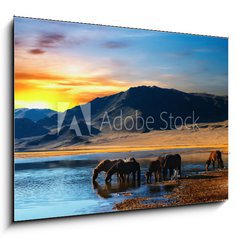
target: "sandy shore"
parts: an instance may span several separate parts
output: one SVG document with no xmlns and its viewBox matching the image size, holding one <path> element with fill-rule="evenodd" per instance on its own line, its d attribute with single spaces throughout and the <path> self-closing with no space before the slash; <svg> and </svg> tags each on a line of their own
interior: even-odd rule
<svg viewBox="0 0 237 240">
<path fill-rule="evenodd" d="M 131 198 L 127 199 L 122 202 L 115 205 L 113 209 L 122 211 L 125 210 L 143 209 L 165 207 L 186 205 L 204 203 L 224 201 L 228 198 L 228 169 L 220 171 L 212 171 L 205 173 L 194 175 L 175 181 L 169 181 L 161 184 L 164 184 L 172 189 L 170 194 L 164 196 L 165 201 L 161 201 L 154 198 L 147 197 L 139 198 Z"/>
<path fill-rule="evenodd" d="M 43 157 L 63 156 L 72 155 L 77 155 L 95 153 L 109 153 L 124 152 L 141 151 L 168 150 L 173 150 L 177 149 L 177 151 L 184 149 L 188 150 L 189 149 L 201 149 L 199 150 L 208 149 L 219 149 L 223 151 L 221 152 L 227 153 L 227 145 L 221 144 L 223 145 L 208 145 L 204 146 L 196 145 L 183 146 L 185 145 L 179 146 L 166 146 L 160 147 L 156 146 L 138 147 L 114 147 L 112 146 L 104 148 L 93 148 L 69 150 L 60 150 L 48 151 L 26 152 L 15 152 L 15 158 L 24 158 Z"/>
</svg>

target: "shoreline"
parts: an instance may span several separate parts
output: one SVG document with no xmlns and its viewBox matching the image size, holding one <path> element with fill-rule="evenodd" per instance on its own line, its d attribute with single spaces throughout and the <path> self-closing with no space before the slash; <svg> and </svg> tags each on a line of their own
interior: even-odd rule
<svg viewBox="0 0 237 240">
<path fill-rule="evenodd" d="M 228 144 L 217 144 L 215 145 L 184 145 L 162 146 L 148 146 L 144 147 L 138 146 L 133 147 L 115 146 L 110 146 L 104 147 L 98 146 L 85 148 L 84 145 L 81 149 L 75 148 L 77 149 L 61 149 L 46 151 L 39 151 L 19 152 L 15 152 L 14 154 L 14 158 L 22 158 L 43 157 L 52 157 L 56 156 L 73 155 L 91 154 L 102 153 L 118 153 L 123 152 L 144 151 L 154 151 L 158 150 L 162 151 L 173 150 L 178 149 L 176 150 L 186 149 L 187 151 L 193 149 L 207 150 L 212 149 L 220 149 L 226 153 L 227 153 L 228 149 Z"/>
<path fill-rule="evenodd" d="M 228 168 L 220 171 L 217 170 L 193 175 L 174 181 L 169 181 L 164 183 L 166 186 L 169 185 L 171 189 L 171 193 L 164 195 L 165 201 L 156 200 L 155 197 L 131 198 L 125 200 L 119 203 L 115 204 L 113 208 L 114 210 L 123 211 L 139 209 L 143 209 L 156 208 L 178 206 L 197 204 L 215 202 L 220 202 L 224 201 L 228 199 Z"/>
</svg>

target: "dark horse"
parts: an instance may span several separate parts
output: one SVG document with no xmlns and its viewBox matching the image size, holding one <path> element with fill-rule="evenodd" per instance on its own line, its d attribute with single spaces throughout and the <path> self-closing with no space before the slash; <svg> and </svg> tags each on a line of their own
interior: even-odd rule
<svg viewBox="0 0 237 240">
<path fill-rule="evenodd" d="M 108 173 L 107 172 L 112 166 L 121 161 L 123 161 L 122 159 L 114 160 L 110 160 L 106 159 L 108 160 L 104 160 L 99 163 L 96 167 L 93 172 L 93 175 L 92 180 L 95 181 L 96 181 L 97 178 L 99 173 L 102 172 Z"/>
<path fill-rule="evenodd" d="M 154 161 L 151 161 L 150 163 L 148 171 L 145 174 L 147 182 L 147 183 L 151 183 L 152 173 L 154 173 L 155 181 L 156 182 L 161 180 L 161 162 L 158 157 L 158 159 Z"/>
<path fill-rule="evenodd" d="M 178 154 L 174 154 L 176 155 L 168 154 L 170 155 L 162 156 L 160 158 L 161 164 L 163 171 L 163 177 L 166 181 L 168 173 L 167 175 L 168 169 L 169 171 L 169 177 L 171 180 L 174 170 L 179 172 L 180 176 L 181 174 L 181 156 Z"/>
<path fill-rule="evenodd" d="M 218 150 L 216 151 L 212 151 L 210 154 L 209 158 L 206 162 L 206 171 L 210 170 L 208 169 L 210 164 L 212 163 L 213 167 L 214 170 L 215 168 L 215 163 L 217 160 L 218 166 L 216 167 L 220 168 L 224 168 L 224 163 L 222 159 L 222 155 L 220 151 Z"/>
<path fill-rule="evenodd" d="M 106 177 L 105 181 L 107 182 L 111 181 L 112 175 L 116 173 L 118 173 L 120 177 L 120 180 L 125 181 L 125 177 L 127 174 L 127 179 L 129 182 L 129 176 L 132 172 L 133 177 L 133 181 L 135 181 L 136 179 L 136 173 L 137 175 L 137 179 L 139 182 L 140 180 L 140 164 L 136 161 L 127 161 L 129 162 L 120 161 L 110 168 L 106 175 Z"/>
</svg>

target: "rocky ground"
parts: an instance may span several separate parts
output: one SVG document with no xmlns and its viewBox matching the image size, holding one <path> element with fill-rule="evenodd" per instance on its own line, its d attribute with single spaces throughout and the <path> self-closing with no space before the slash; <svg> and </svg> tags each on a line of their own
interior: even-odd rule
<svg viewBox="0 0 237 240">
<path fill-rule="evenodd" d="M 128 210 L 154 208 L 186 205 L 204 203 L 224 201 L 228 198 L 228 170 L 226 169 L 221 171 L 210 171 L 206 173 L 198 174 L 190 176 L 174 181 L 170 181 L 163 183 L 169 186 L 171 190 L 172 189 L 170 194 L 164 196 L 166 201 L 161 201 L 151 197 L 135 198 L 131 198 L 127 199 L 120 203 L 117 203 L 113 208 L 120 211 Z"/>
</svg>

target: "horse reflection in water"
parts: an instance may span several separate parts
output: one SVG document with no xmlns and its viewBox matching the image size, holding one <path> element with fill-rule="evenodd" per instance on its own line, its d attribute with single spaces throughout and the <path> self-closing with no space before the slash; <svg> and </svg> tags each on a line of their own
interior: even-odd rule
<svg viewBox="0 0 237 240">
<path fill-rule="evenodd" d="M 95 181 L 91 184 L 93 185 L 93 189 L 95 190 L 97 195 L 103 198 L 109 198 L 113 196 L 111 194 L 123 192 L 125 192 L 129 189 L 133 189 L 141 187 L 140 186 L 140 182 L 133 182 L 135 181 L 127 182 L 126 181 L 124 182 L 118 181 L 113 183 L 109 182 L 103 184 L 99 184 L 99 183 Z"/>
</svg>

